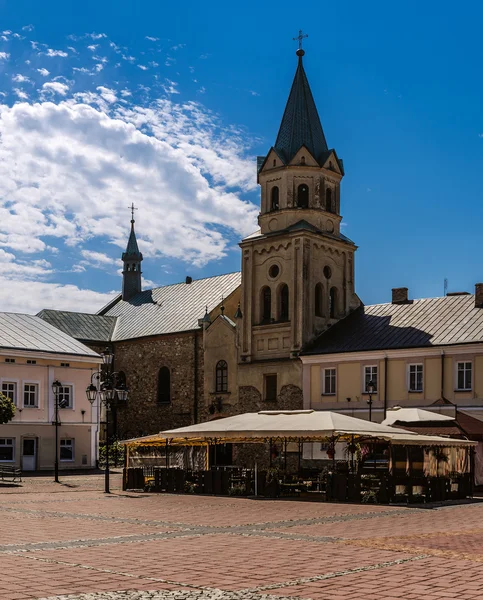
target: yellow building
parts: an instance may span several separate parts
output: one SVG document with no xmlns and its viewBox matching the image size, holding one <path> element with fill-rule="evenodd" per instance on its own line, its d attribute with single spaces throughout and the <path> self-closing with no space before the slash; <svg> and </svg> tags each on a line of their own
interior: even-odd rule
<svg viewBox="0 0 483 600">
<path fill-rule="evenodd" d="M 483 421 L 483 284 L 476 284 L 475 294 L 449 294 L 445 297 L 409 300 L 407 287 L 392 289 L 392 303 L 360 307 L 320 336 L 301 355 L 303 366 L 304 408 L 336 410 L 358 417 L 381 422 L 385 417 L 386 409 L 396 406 L 426 408 L 453 416 L 457 409 Z"/>
<path fill-rule="evenodd" d="M 59 411 L 58 430 L 59 445 L 58 452 L 60 469 L 92 468 L 96 466 L 98 431 L 98 407 L 89 403 L 85 391 L 91 380 L 91 372 L 97 371 L 102 360 L 98 354 L 83 344 L 38 317 L 12 313 L 0 313 L 0 391 L 15 402 L 16 413 L 12 421 L 0 426 L 0 464 L 20 468 L 24 471 L 53 469 L 55 456 L 55 399 L 52 385 L 56 380 L 61 384 L 58 390 Z"/>
</svg>

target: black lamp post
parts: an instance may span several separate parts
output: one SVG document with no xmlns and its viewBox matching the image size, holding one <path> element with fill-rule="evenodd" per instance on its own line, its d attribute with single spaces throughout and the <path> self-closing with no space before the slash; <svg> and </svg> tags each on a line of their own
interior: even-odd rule
<svg viewBox="0 0 483 600">
<path fill-rule="evenodd" d="M 372 396 L 375 391 L 376 385 L 375 387 L 375 383 L 371 380 L 372 381 L 369 381 L 366 388 L 369 395 L 369 399 L 367 400 L 369 407 L 369 421 L 372 421 L 372 405 L 373 399 L 372 401 Z"/>
<path fill-rule="evenodd" d="M 63 408 L 67 405 L 64 399 L 59 402 L 59 397 L 62 386 L 59 380 L 55 380 L 52 384 L 52 390 L 54 395 L 55 417 L 54 425 L 55 427 L 55 448 L 54 471 L 54 481 L 59 484 L 59 442 L 58 438 L 59 416 L 59 408 Z"/>
<path fill-rule="evenodd" d="M 100 371 L 92 374 L 91 379 L 91 383 L 86 390 L 86 394 L 89 401 L 92 405 L 98 398 L 100 405 L 105 405 L 106 411 L 106 456 L 105 479 L 105 493 L 110 493 L 109 468 L 109 410 L 113 405 L 116 398 L 123 402 L 127 400 L 128 394 L 128 390 L 122 382 L 117 386 L 118 378 L 118 373 L 111 370 L 114 354 L 107 348 L 101 355 L 106 369 L 105 381 L 101 381 L 102 375 Z M 94 385 L 94 378 L 99 382 L 98 386 Z"/>
</svg>

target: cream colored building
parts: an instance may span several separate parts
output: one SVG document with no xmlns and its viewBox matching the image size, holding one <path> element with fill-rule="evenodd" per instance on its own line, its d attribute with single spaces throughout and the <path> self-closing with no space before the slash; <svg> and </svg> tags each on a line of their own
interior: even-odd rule
<svg viewBox="0 0 483 600">
<path fill-rule="evenodd" d="M 0 391 L 14 401 L 17 413 L 12 421 L 0 426 L 0 464 L 15 466 L 27 471 L 53 469 L 55 456 L 55 402 L 52 385 L 57 379 L 61 384 L 59 399 L 66 403 L 66 408 L 59 408 L 59 469 L 91 468 L 96 466 L 98 430 L 97 405 L 91 406 L 84 393 L 91 380 L 91 372 L 97 371 L 102 360 L 97 353 L 38 317 L 22 314 L 0 313 Z"/>
<path fill-rule="evenodd" d="M 361 307 L 333 328 L 319 337 L 301 356 L 304 373 L 304 408 L 338 410 L 360 418 L 369 419 L 370 400 L 373 421 L 382 422 L 387 409 L 396 406 L 426 408 L 453 416 L 456 408 L 483 420 L 483 284 L 475 284 L 475 294 L 450 294 L 445 297 L 409 300 L 407 288 L 394 289 L 392 303 Z M 371 380 L 375 389 L 370 395 L 368 385 Z"/>
</svg>

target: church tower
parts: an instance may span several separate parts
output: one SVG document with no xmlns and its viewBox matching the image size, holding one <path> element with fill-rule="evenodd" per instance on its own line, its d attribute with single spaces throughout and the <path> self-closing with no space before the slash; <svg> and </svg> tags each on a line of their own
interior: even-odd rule
<svg viewBox="0 0 483 600">
<path fill-rule="evenodd" d="M 128 301 L 137 294 L 142 291 L 141 270 L 141 264 L 143 257 L 138 247 L 134 226 L 134 204 L 131 208 L 132 214 L 130 234 L 126 250 L 122 255 L 122 260 L 124 264 L 122 275 L 123 275 L 122 290 L 122 300 Z"/>
<path fill-rule="evenodd" d="M 358 306 L 359 301 L 354 292 L 354 243 L 341 233 L 340 186 L 344 173 L 343 163 L 334 149 L 329 149 L 303 65 L 304 50 L 299 46 L 297 68 L 276 141 L 266 156 L 258 158 L 258 180 L 261 190 L 261 208 L 258 219 L 260 230 L 242 241 L 242 291 L 239 358 L 240 364 L 295 359 L 305 346 L 318 335 Z"/>
</svg>

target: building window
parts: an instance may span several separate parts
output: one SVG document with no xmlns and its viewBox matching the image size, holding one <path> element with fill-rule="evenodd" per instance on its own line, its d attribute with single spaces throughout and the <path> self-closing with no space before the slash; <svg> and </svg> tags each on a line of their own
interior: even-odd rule
<svg viewBox="0 0 483 600">
<path fill-rule="evenodd" d="M 269 375 L 265 375 L 264 380 L 265 401 L 277 401 L 277 374 L 271 374 Z"/>
<path fill-rule="evenodd" d="M 15 462 L 15 438 L 0 438 L 0 462 Z"/>
<path fill-rule="evenodd" d="M 64 462 L 74 461 L 74 439 L 60 439 L 60 461 L 66 461 Z"/>
<path fill-rule="evenodd" d="M 299 208 L 308 208 L 309 204 L 309 189 L 307 185 L 305 184 L 298 185 L 297 202 Z"/>
<path fill-rule="evenodd" d="M 336 318 L 337 316 L 337 311 L 338 293 L 337 288 L 333 287 L 330 289 L 329 300 L 329 312 L 330 318 Z"/>
<path fill-rule="evenodd" d="M 472 362 L 457 362 L 457 390 L 472 390 Z"/>
<path fill-rule="evenodd" d="M 15 382 L 11 382 L 3 381 L 2 384 L 2 392 L 6 397 L 10 398 L 15 405 L 17 404 L 17 383 Z"/>
<path fill-rule="evenodd" d="M 271 190 L 271 211 L 274 211 L 279 209 L 279 190 L 278 186 L 274 186 Z"/>
<path fill-rule="evenodd" d="M 228 366 L 226 361 L 220 360 L 216 366 L 216 392 L 228 392 Z"/>
<path fill-rule="evenodd" d="M 157 400 L 158 404 L 170 404 L 171 400 L 170 369 L 165 366 L 160 369 L 158 375 L 158 381 Z"/>
<path fill-rule="evenodd" d="M 271 289 L 267 286 L 262 289 L 261 296 L 261 302 L 262 306 L 261 307 L 262 319 L 261 319 L 263 323 L 267 323 L 271 321 Z"/>
<path fill-rule="evenodd" d="M 423 392 L 423 364 L 410 364 L 409 367 L 409 391 L 414 392 Z"/>
<path fill-rule="evenodd" d="M 289 321 L 289 289 L 286 283 L 281 285 L 279 292 L 279 302 L 280 306 L 279 307 L 279 317 L 280 321 Z"/>
<path fill-rule="evenodd" d="M 63 385 L 58 388 L 57 400 L 60 408 L 73 408 L 73 387 L 70 385 Z"/>
<path fill-rule="evenodd" d="M 27 359 L 27 364 L 32 365 L 38 364 L 37 363 L 37 361 L 33 359 Z"/>
<path fill-rule="evenodd" d="M 38 384 L 32 383 L 24 383 L 24 407 L 27 408 L 34 407 L 38 407 L 38 391 L 39 389 Z"/>
<path fill-rule="evenodd" d="M 315 316 L 320 317 L 324 316 L 323 315 L 323 286 L 321 283 L 317 283 L 315 287 Z"/>
<path fill-rule="evenodd" d="M 327 188 L 326 191 L 326 211 L 329 212 L 333 212 L 333 205 L 332 194 L 332 190 L 331 188 Z"/>
<path fill-rule="evenodd" d="M 372 391 L 377 392 L 378 388 L 378 366 L 364 366 L 364 392 L 368 394 L 368 386 L 371 381 L 375 389 Z"/>
<path fill-rule="evenodd" d="M 328 368 L 324 369 L 323 384 L 323 395 L 336 395 L 336 368 Z"/>
<path fill-rule="evenodd" d="M 62 362 L 60 364 L 61 367 L 70 367 L 70 363 Z"/>
<path fill-rule="evenodd" d="M 16 359 L 12 358 L 5 358 L 5 363 L 15 363 L 16 361 Z"/>
</svg>

